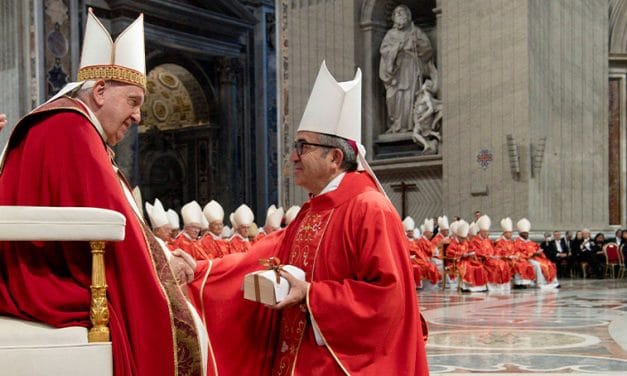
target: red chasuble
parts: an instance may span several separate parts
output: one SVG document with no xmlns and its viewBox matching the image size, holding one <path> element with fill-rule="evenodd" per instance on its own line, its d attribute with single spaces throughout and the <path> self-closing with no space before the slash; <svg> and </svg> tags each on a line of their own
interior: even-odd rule
<svg viewBox="0 0 627 376">
<path fill-rule="evenodd" d="M 436 265 L 431 262 L 430 258 L 425 254 L 425 250 L 420 246 L 419 240 L 412 240 L 408 239 L 408 245 L 410 256 L 410 263 L 414 272 L 414 279 L 417 285 L 420 285 L 423 279 L 428 280 L 435 285 L 441 278 L 441 276 Z M 425 241 L 430 244 L 429 240 Z"/>
<path fill-rule="evenodd" d="M 68 98 L 62 98 L 37 110 L 18 124 L 9 141 L 9 150 L 0 179 L 0 205 L 69 206 L 106 208 L 121 212 L 127 218 L 124 242 L 107 243 L 105 257 L 108 302 L 113 353 L 114 373 L 118 375 L 161 375 L 168 374 L 195 375 L 200 373 L 199 345 L 190 313 L 162 252 L 148 229 L 136 215 L 125 196 L 119 178 L 113 168 L 104 142 L 77 102 Z M 84 242 L 0 242 L 0 314 L 41 322 L 56 327 L 89 326 L 91 257 L 89 245 Z"/>
<path fill-rule="evenodd" d="M 428 368 L 417 300 L 409 262 L 406 238 L 398 214 L 389 201 L 380 194 L 367 173 L 346 173 L 337 190 L 313 198 L 305 204 L 294 221 L 278 235 L 272 234 L 259 241 L 249 253 L 227 257 L 202 264 L 192 290 L 203 311 L 219 370 L 227 374 L 268 374 L 269 358 L 262 355 L 268 352 L 272 357 L 272 374 L 318 375 L 353 374 L 394 375 L 428 375 Z M 306 272 L 306 279 L 311 283 L 306 303 L 274 313 L 256 303 L 243 301 L 240 290 L 244 273 L 257 269 L 258 258 L 277 255 L 283 263 L 298 266 Z M 325 342 L 323 346 L 316 345 L 311 322 L 316 323 Z"/>
<path fill-rule="evenodd" d="M 248 252 L 251 248 L 251 242 L 249 241 L 244 239 L 241 235 L 237 234 L 235 234 L 230 238 L 229 243 L 229 251 L 231 254 L 236 253 L 244 253 Z"/>
<path fill-rule="evenodd" d="M 456 267 L 460 274 L 463 281 L 473 286 L 481 286 L 487 284 L 487 275 L 482 263 L 478 261 L 477 256 L 467 256 L 469 252 L 473 251 L 470 247 L 470 243 L 466 240 L 460 241 L 455 237 L 451 242 L 447 249 L 446 254 L 447 257 L 457 259 Z M 451 275 L 451 279 L 455 276 Z"/>
<path fill-rule="evenodd" d="M 483 264 L 487 274 L 488 282 L 498 284 L 509 283 L 511 279 L 511 270 L 508 264 L 505 260 L 501 259 L 494 248 L 492 241 L 488 238 L 483 239 L 480 235 L 476 235 L 471 242 L 470 249 L 475 251 L 477 255 L 483 258 Z"/>
<path fill-rule="evenodd" d="M 536 243 L 532 241 L 528 240 L 524 240 L 518 237 L 514 243 L 515 248 L 519 254 L 525 254 L 527 258 L 532 259 L 540 263 L 540 268 L 544 277 L 547 282 L 552 282 L 555 278 L 557 273 L 555 264 L 552 263 L 544 254 L 540 246 Z"/>
<path fill-rule="evenodd" d="M 179 248 L 191 255 L 194 259 L 199 260 L 206 260 L 214 257 L 202 247 L 199 241 L 195 240 L 191 240 L 183 231 L 173 240 L 174 249 Z"/>
<path fill-rule="evenodd" d="M 211 234 L 207 232 L 199 241 L 200 245 L 204 251 L 208 255 L 207 259 L 214 258 L 220 258 L 229 253 L 229 245 L 225 240 L 221 239 L 217 239 Z"/>
<path fill-rule="evenodd" d="M 503 257 L 505 257 L 509 264 L 513 275 L 518 274 L 522 279 L 529 280 L 535 280 L 535 273 L 531 264 L 527 261 L 526 257 L 522 257 L 517 253 L 514 240 L 504 238 L 500 238 L 496 243 L 495 247 L 497 253 Z"/>
</svg>

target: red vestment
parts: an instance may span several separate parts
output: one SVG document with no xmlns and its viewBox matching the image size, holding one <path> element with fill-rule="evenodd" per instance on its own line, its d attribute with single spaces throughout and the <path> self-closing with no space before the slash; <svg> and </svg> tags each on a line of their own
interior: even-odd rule
<svg viewBox="0 0 627 376">
<path fill-rule="evenodd" d="M 342 374 L 342 369 L 351 374 L 428 375 L 428 369 L 418 306 L 409 264 L 406 238 L 398 214 L 389 201 L 379 193 L 370 177 L 364 173 L 347 173 L 337 189 L 309 200 L 292 223 L 277 235 L 269 235 L 255 245 L 250 253 L 227 257 L 202 264 L 192 290 L 195 300 L 202 303 L 210 338 L 221 347 L 214 352 L 219 368 L 227 375 L 229 370 L 239 370 L 239 374 L 266 374 L 269 366 L 267 352 L 273 356 L 274 374 L 317 375 Z M 244 273 L 258 269 L 258 257 L 278 256 L 283 263 L 298 266 L 306 272 L 306 280 L 311 283 L 305 303 L 277 312 L 271 311 L 255 303 L 242 301 L 240 289 Z M 316 323 L 326 344 L 319 347 L 315 341 L 311 322 Z M 255 367 L 255 371 L 237 368 L 242 364 Z M 216 323 L 210 323 L 212 314 Z"/>
<path fill-rule="evenodd" d="M 544 254 L 541 248 L 538 244 L 534 242 L 529 240 L 525 240 L 521 238 L 517 238 L 514 244 L 515 248 L 519 254 L 523 255 L 524 253 L 528 259 L 532 259 L 536 261 L 540 264 L 540 268 L 544 277 L 547 282 L 552 282 L 555 278 L 557 273 L 555 264 L 552 263 Z"/>
<path fill-rule="evenodd" d="M 525 280 L 535 280 L 535 273 L 532 265 L 528 262 L 526 257 L 522 257 L 517 253 L 514 241 L 510 239 L 500 238 L 495 244 L 496 251 L 500 256 L 505 257 L 509 264 L 511 269 L 511 273 L 520 275 L 521 278 Z"/>
<path fill-rule="evenodd" d="M 148 375 L 171 374 L 198 374 L 200 363 L 199 346 L 190 311 L 155 238 L 127 201 L 121 179 L 113 167 L 105 144 L 80 103 L 65 97 L 37 109 L 17 125 L 9 141 L 7 155 L 0 178 L 0 205 L 66 206 L 95 207 L 116 210 L 126 217 L 125 240 L 107 243 L 105 257 L 107 293 L 113 354 L 113 366 L 115 375 Z M 80 326 L 89 327 L 91 268 L 91 254 L 87 242 L 0 242 L 0 314 L 41 322 L 56 327 Z"/>
<path fill-rule="evenodd" d="M 416 284 L 420 286 L 422 279 L 428 280 L 435 285 L 441 278 L 441 276 L 435 264 L 432 263 L 429 256 L 428 258 L 417 241 L 408 239 L 408 245 L 411 265 L 414 272 L 414 279 Z"/>
<path fill-rule="evenodd" d="M 251 242 L 243 238 L 240 234 L 235 234 L 230 238 L 229 243 L 229 253 L 233 254 L 234 253 L 244 253 L 248 252 L 251 248 Z"/>
<path fill-rule="evenodd" d="M 476 256 L 468 255 L 471 251 L 469 242 L 465 240 L 460 242 L 456 237 L 450 243 L 446 251 L 446 257 L 451 258 L 456 260 L 456 268 L 460 274 L 462 280 L 472 286 L 481 286 L 487 284 L 487 275 L 482 263 L 477 260 Z M 451 277 L 455 277 L 452 274 Z"/>
<path fill-rule="evenodd" d="M 430 240 L 423 236 L 422 236 L 417 240 L 415 241 L 418 246 L 425 255 L 429 258 L 433 258 L 433 252 L 436 247 L 438 246 L 434 246 L 432 242 Z"/>
<path fill-rule="evenodd" d="M 200 245 L 205 252 L 212 258 L 220 258 L 229 253 L 229 245 L 224 239 L 218 238 L 208 232 L 199 241 Z"/>
<path fill-rule="evenodd" d="M 497 253 L 490 238 L 482 238 L 479 234 L 473 238 L 470 245 L 470 249 L 475 251 L 480 258 L 483 258 L 483 264 L 487 274 L 488 282 L 498 284 L 509 283 L 511 280 L 511 269 L 508 263 L 504 260 L 496 257 L 501 257 Z"/>
</svg>

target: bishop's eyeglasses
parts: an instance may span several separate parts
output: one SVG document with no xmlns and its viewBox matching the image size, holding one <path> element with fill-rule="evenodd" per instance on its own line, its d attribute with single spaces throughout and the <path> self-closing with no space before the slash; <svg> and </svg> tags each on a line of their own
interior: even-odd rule
<svg viewBox="0 0 627 376">
<path fill-rule="evenodd" d="M 321 147 L 328 148 L 335 148 L 335 146 L 329 145 L 324 144 L 312 143 L 302 140 L 298 140 L 294 142 L 293 147 L 299 157 L 303 154 L 304 150 L 304 146 L 308 145 L 309 146 Z"/>
</svg>

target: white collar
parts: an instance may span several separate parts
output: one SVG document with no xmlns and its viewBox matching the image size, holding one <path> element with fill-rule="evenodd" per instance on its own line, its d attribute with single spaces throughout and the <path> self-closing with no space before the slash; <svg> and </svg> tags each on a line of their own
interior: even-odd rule
<svg viewBox="0 0 627 376">
<path fill-rule="evenodd" d="M 342 180 L 346 174 L 346 172 L 344 172 L 332 179 L 326 186 L 317 196 L 336 190 L 340 184 Z"/>
</svg>

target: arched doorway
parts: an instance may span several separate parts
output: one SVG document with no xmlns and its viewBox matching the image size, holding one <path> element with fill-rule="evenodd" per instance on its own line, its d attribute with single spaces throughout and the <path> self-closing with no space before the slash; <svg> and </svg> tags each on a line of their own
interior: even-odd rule
<svg viewBox="0 0 627 376">
<path fill-rule="evenodd" d="M 213 161 L 217 152 L 219 127 L 210 115 L 212 106 L 196 77 L 187 69 L 179 64 L 163 63 L 152 68 L 147 75 L 147 91 L 146 100 L 142 110 L 142 123 L 138 126 L 139 140 L 139 166 L 141 181 L 140 185 L 144 199 L 151 201 L 158 197 L 166 207 L 177 210 L 188 201 L 196 199 L 202 202 L 207 200 L 211 193 L 210 187 L 215 186 L 217 179 L 215 165 Z"/>
</svg>

